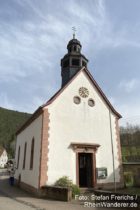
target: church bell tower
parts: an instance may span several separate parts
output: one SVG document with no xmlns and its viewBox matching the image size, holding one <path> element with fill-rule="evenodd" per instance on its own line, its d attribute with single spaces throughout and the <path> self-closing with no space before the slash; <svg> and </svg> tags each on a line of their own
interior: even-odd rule
<svg viewBox="0 0 140 210">
<path fill-rule="evenodd" d="M 80 42 L 80 41 L 75 38 L 75 34 L 73 34 L 73 39 L 69 41 L 68 46 L 67 44 L 67 49 L 68 51 L 66 55 L 61 59 L 61 69 L 62 83 L 62 87 L 80 70 L 83 66 L 87 67 L 88 60 L 82 53 L 81 55 L 81 50 L 82 46 Z"/>
</svg>

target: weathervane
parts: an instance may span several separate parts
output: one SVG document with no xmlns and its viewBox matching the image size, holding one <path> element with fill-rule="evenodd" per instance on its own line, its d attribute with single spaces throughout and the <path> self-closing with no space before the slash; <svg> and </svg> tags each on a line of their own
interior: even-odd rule
<svg viewBox="0 0 140 210">
<path fill-rule="evenodd" d="M 73 33 L 73 39 L 75 39 L 75 37 L 76 27 L 74 26 L 72 27 Z"/>
</svg>

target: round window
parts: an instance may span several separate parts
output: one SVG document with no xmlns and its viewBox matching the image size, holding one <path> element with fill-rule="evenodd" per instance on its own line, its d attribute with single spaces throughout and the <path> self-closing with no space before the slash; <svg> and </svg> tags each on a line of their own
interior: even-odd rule
<svg viewBox="0 0 140 210">
<path fill-rule="evenodd" d="M 88 105 L 92 107 L 96 104 L 95 103 L 93 99 L 89 99 L 88 101 Z"/>
<path fill-rule="evenodd" d="M 80 104 L 81 100 L 79 96 L 75 96 L 73 99 L 74 103 L 76 104 Z"/>
</svg>

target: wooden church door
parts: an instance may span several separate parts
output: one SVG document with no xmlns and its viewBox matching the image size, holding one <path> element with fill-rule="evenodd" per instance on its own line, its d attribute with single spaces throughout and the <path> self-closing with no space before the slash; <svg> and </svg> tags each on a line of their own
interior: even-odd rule
<svg viewBox="0 0 140 210">
<path fill-rule="evenodd" d="M 93 161 L 92 155 L 94 154 L 90 153 L 79 153 L 78 157 L 79 165 L 79 187 L 89 187 L 87 188 L 93 187 L 93 163 L 92 159 Z"/>
</svg>

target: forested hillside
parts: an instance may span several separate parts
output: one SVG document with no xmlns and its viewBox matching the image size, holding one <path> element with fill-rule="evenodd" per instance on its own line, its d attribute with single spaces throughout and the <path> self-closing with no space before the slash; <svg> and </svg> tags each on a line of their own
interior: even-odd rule
<svg viewBox="0 0 140 210">
<path fill-rule="evenodd" d="M 0 145 L 4 147 L 7 151 L 10 157 L 14 156 L 13 155 L 13 150 L 15 139 L 15 133 L 18 128 L 29 118 L 31 114 L 21 112 L 10 110 L 4 108 L 0 108 Z"/>
<path fill-rule="evenodd" d="M 140 126 L 136 126 L 128 124 L 127 125 L 126 127 L 121 127 L 120 132 L 121 145 L 122 151 L 122 156 L 123 162 L 140 162 Z"/>
</svg>

